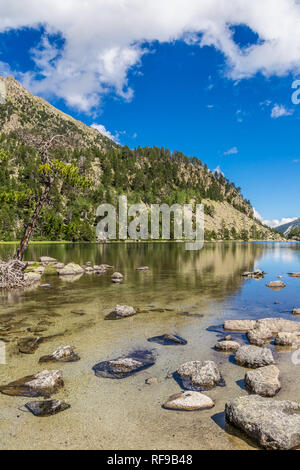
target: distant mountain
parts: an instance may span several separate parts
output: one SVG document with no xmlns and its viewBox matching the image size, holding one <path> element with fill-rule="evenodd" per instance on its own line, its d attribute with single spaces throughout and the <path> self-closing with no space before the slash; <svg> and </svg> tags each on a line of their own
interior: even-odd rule
<svg viewBox="0 0 300 470">
<path fill-rule="evenodd" d="M 86 175 L 92 182 L 91 188 L 83 194 L 79 195 L 75 188 L 68 188 L 69 198 L 60 199 L 60 186 L 55 184 L 51 190 L 52 205 L 41 214 L 38 230 L 35 235 L 36 239 L 53 240 L 92 241 L 95 237 L 95 216 L 97 206 L 104 202 L 117 203 L 118 195 L 127 194 L 129 204 L 142 202 L 148 205 L 157 203 L 182 204 L 192 202 L 203 203 L 205 208 L 205 239 L 210 240 L 235 240 L 240 239 L 281 240 L 282 236 L 277 232 L 264 225 L 254 217 L 254 211 L 249 201 L 243 198 L 241 189 L 218 172 L 212 173 L 207 165 L 195 157 L 190 158 L 177 151 L 171 152 L 164 148 L 150 147 L 130 149 L 117 144 L 94 129 L 60 111 L 41 98 L 33 95 L 12 77 L 0 78 L 5 87 L 5 103 L 0 105 L 0 240 L 11 240 L 20 238 L 25 224 L 33 210 L 40 187 L 40 175 L 39 170 L 41 146 L 53 136 L 58 136 L 50 150 L 52 157 L 76 165 L 80 173 Z"/>
<path fill-rule="evenodd" d="M 277 231 L 284 234 L 286 236 L 295 228 L 300 228 L 300 218 L 297 219 L 289 223 L 284 224 L 277 227 L 276 228 Z"/>
</svg>

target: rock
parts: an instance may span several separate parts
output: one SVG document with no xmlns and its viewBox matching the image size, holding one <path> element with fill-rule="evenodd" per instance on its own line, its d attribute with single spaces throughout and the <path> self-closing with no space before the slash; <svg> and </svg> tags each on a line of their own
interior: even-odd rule
<svg viewBox="0 0 300 470">
<path fill-rule="evenodd" d="M 300 333 L 283 332 L 279 332 L 275 338 L 274 343 L 275 345 L 282 346 L 292 346 L 295 344 L 300 343 Z"/>
<path fill-rule="evenodd" d="M 137 271 L 148 271 L 149 269 L 149 267 L 147 266 L 144 266 L 136 268 Z"/>
<path fill-rule="evenodd" d="M 41 343 L 42 343 L 43 339 L 42 337 L 27 337 L 29 338 L 24 338 L 19 340 L 17 344 L 18 347 L 20 352 L 26 354 L 33 354 L 38 348 Z"/>
<path fill-rule="evenodd" d="M 244 272 L 242 275 L 243 277 L 262 278 L 264 277 L 265 273 L 264 271 L 258 269 L 252 272 Z"/>
<path fill-rule="evenodd" d="M 268 343 L 272 340 L 273 334 L 271 330 L 264 324 L 257 323 L 255 327 L 247 332 L 247 337 L 250 343 L 258 346 L 262 346 L 267 344 Z"/>
<path fill-rule="evenodd" d="M 74 263 L 67 263 L 69 264 L 65 265 L 63 269 L 58 270 L 59 275 L 63 276 L 68 275 L 77 275 L 82 274 L 84 273 L 84 269 L 79 265 Z"/>
<path fill-rule="evenodd" d="M 120 357 L 116 359 L 106 361 L 96 364 L 93 368 L 96 376 L 99 377 L 121 379 L 145 369 L 155 364 L 155 359 L 152 352 L 146 350 L 144 351 L 136 351 L 128 356 Z"/>
<path fill-rule="evenodd" d="M 36 416 L 41 417 L 50 416 L 70 408 L 70 405 L 66 403 L 59 400 L 47 400 L 43 401 L 37 401 L 29 402 L 25 404 L 25 407 Z"/>
<path fill-rule="evenodd" d="M 220 340 L 223 341 L 231 341 L 232 340 L 232 336 L 231 335 L 227 335 L 225 336 Z"/>
<path fill-rule="evenodd" d="M 132 316 L 136 314 L 136 310 L 131 306 L 123 305 L 116 305 L 115 310 L 110 313 L 109 316 L 112 318 L 121 319 L 119 318 L 124 318 Z"/>
<path fill-rule="evenodd" d="M 120 283 L 122 282 L 124 277 L 121 273 L 117 272 L 116 272 L 112 274 L 111 279 L 113 283 Z"/>
<path fill-rule="evenodd" d="M 187 343 L 187 341 L 179 336 L 170 334 L 163 334 L 165 335 L 157 336 L 153 337 L 148 339 L 149 342 L 155 342 L 159 344 L 166 345 L 186 345 Z"/>
<path fill-rule="evenodd" d="M 24 275 L 24 280 L 30 283 L 33 283 L 39 281 L 41 278 L 41 274 L 34 272 L 25 272 Z"/>
<path fill-rule="evenodd" d="M 44 256 L 43 256 L 39 258 L 39 262 L 43 264 L 47 264 L 45 265 L 52 263 L 57 263 L 57 260 L 55 258 Z"/>
<path fill-rule="evenodd" d="M 300 308 L 295 308 L 292 310 L 292 314 L 295 315 L 300 315 Z"/>
<path fill-rule="evenodd" d="M 84 267 L 83 268 L 86 273 L 94 273 L 94 269 L 92 267 L 86 266 Z"/>
<path fill-rule="evenodd" d="M 53 265 L 53 269 L 54 268 L 58 270 L 62 270 L 65 266 L 64 263 L 57 263 Z"/>
<path fill-rule="evenodd" d="M 245 396 L 233 399 L 225 404 L 225 413 L 226 421 L 240 429 L 264 448 L 278 450 L 286 450 L 295 448 L 300 445 L 300 404 L 288 401 L 277 401 L 255 395 L 253 396 Z"/>
<path fill-rule="evenodd" d="M 151 378 L 147 378 L 145 381 L 145 384 L 151 385 L 158 384 L 158 380 L 157 377 L 149 377 Z"/>
<path fill-rule="evenodd" d="M 40 284 L 39 287 L 42 288 L 51 288 L 51 284 Z"/>
<path fill-rule="evenodd" d="M 183 392 L 175 394 L 169 397 L 165 404 L 162 406 L 167 409 L 192 411 L 197 410 L 209 409 L 215 405 L 214 404 L 213 400 L 205 395 L 199 392 L 195 391 L 183 391 Z"/>
<path fill-rule="evenodd" d="M 270 365 L 275 363 L 271 350 L 267 348 L 262 348 L 255 346 L 249 345 L 245 345 L 240 347 L 237 351 L 235 355 L 235 362 L 240 365 L 251 368 L 256 368 L 265 366 Z"/>
<path fill-rule="evenodd" d="M 295 272 L 293 273 L 288 273 L 290 277 L 300 278 L 300 272 Z"/>
<path fill-rule="evenodd" d="M 285 285 L 282 281 L 272 281 L 265 286 L 269 287 L 270 289 L 274 289 L 276 290 L 281 289 L 286 287 L 286 283 Z"/>
<path fill-rule="evenodd" d="M 250 371 L 248 371 L 245 376 L 245 385 L 247 389 L 251 392 L 261 396 L 268 397 L 272 397 L 278 393 L 281 388 L 279 377 L 280 372 L 278 368 L 274 365 L 271 365 L 263 367 Z"/>
<path fill-rule="evenodd" d="M 224 386 L 225 383 L 217 366 L 213 361 L 191 361 L 181 365 L 177 371 L 177 373 L 182 382 L 182 384 L 186 389 L 199 391 L 211 389 L 217 385 Z"/>
<path fill-rule="evenodd" d="M 223 340 L 221 341 L 216 343 L 215 348 L 216 350 L 226 352 L 236 352 L 239 347 L 241 346 L 238 342 L 229 340 Z"/>
<path fill-rule="evenodd" d="M 75 353 L 73 347 L 69 346 L 63 346 L 65 347 L 60 347 L 54 351 L 51 355 L 42 356 L 39 360 L 40 363 L 47 362 L 72 362 L 79 361 L 80 357 Z"/>
<path fill-rule="evenodd" d="M 37 374 L 25 377 L 0 387 L 0 392 L 7 395 L 36 397 L 41 396 L 47 397 L 61 389 L 64 385 L 63 379 L 63 375 L 61 370 L 53 370 L 51 371 L 45 370 Z"/>
<path fill-rule="evenodd" d="M 254 320 L 226 320 L 224 324 L 224 328 L 225 330 L 236 331 L 243 331 L 241 332 L 247 331 L 255 327 L 256 321 Z"/>
</svg>

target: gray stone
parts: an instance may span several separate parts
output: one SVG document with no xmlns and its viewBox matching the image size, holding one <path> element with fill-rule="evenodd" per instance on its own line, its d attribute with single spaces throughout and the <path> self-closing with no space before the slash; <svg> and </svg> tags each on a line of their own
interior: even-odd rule
<svg viewBox="0 0 300 470">
<path fill-rule="evenodd" d="M 245 376 L 245 386 L 249 391 L 258 395 L 268 397 L 272 397 L 278 393 L 281 387 L 279 376 L 280 372 L 278 368 L 272 364 L 268 366 L 262 367 L 254 370 L 248 371 Z"/>
<path fill-rule="evenodd" d="M 69 276 L 82 274 L 85 272 L 83 268 L 79 265 L 74 263 L 67 263 L 69 264 L 65 265 L 63 269 L 59 270 L 58 271 L 59 275 L 62 276 Z"/>
<path fill-rule="evenodd" d="M 112 312 L 110 313 L 113 315 L 117 318 L 124 318 L 132 316 L 136 314 L 136 310 L 131 306 L 123 305 L 116 305 L 115 310 Z"/>
<path fill-rule="evenodd" d="M 51 371 L 45 370 L 34 375 L 23 377 L 23 378 L 0 387 L 0 392 L 7 395 L 20 396 L 32 396 L 30 397 L 41 396 L 48 397 L 59 390 L 64 386 L 62 370 L 53 370 Z"/>
<path fill-rule="evenodd" d="M 224 324 L 224 328 L 225 330 L 236 331 L 243 331 L 241 332 L 247 331 L 255 327 L 256 321 L 254 320 L 226 320 Z"/>
<path fill-rule="evenodd" d="M 29 283 L 33 283 L 39 281 L 41 278 L 41 274 L 36 272 L 25 272 L 24 275 L 24 280 L 28 282 Z"/>
<path fill-rule="evenodd" d="M 59 400 L 46 400 L 42 401 L 37 401 L 29 402 L 25 404 L 25 407 L 36 416 L 38 417 L 42 417 L 49 416 L 53 415 L 70 408 L 70 405 L 66 403 Z"/>
<path fill-rule="evenodd" d="M 257 395 L 236 398 L 226 403 L 225 408 L 225 413 L 226 421 L 237 427 L 253 439 L 261 446 L 268 449 L 286 450 L 295 448 L 300 445 L 300 404 L 296 402 L 271 400 L 267 398 L 263 398 Z"/>
<path fill-rule="evenodd" d="M 67 345 L 69 346 L 65 346 L 57 348 L 51 355 L 42 356 L 39 360 L 39 362 L 74 362 L 80 360 L 80 358 L 75 352 L 73 348 L 74 347 Z"/>
<path fill-rule="evenodd" d="M 120 283 L 122 282 L 124 277 L 121 273 L 117 272 L 116 272 L 112 274 L 111 279 L 113 283 Z"/>
<path fill-rule="evenodd" d="M 178 393 L 170 396 L 164 405 L 162 406 L 167 409 L 192 411 L 196 410 L 209 409 L 213 407 L 214 403 L 212 399 L 201 393 L 196 391 L 183 391 L 185 392 Z"/>
<path fill-rule="evenodd" d="M 241 346 L 238 342 L 229 340 L 222 340 L 224 341 L 217 342 L 215 346 L 215 349 L 219 351 L 228 352 L 236 352 L 239 347 Z"/>
<path fill-rule="evenodd" d="M 152 351 L 144 350 L 136 351 L 130 355 L 111 360 L 101 362 L 97 364 L 93 367 L 94 372 L 97 377 L 121 379 L 145 369 L 155 364 L 155 358 Z"/>
<path fill-rule="evenodd" d="M 182 381 L 184 387 L 188 389 L 203 390 L 211 389 L 217 385 L 224 385 L 224 381 L 218 368 L 216 364 L 212 361 L 191 361 L 181 365 L 177 371 L 178 375 Z"/>
<path fill-rule="evenodd" d="M 147 266 L 144 266 L 136 268 L 137 271 L 148 271 L 149 269 L 149 267 Z"/>
<path fill-rule="evenodd" d="M 279 332 L 275 338 L 274 343 L 275 345 L 282 346 L 292 346 L 295 344 L 296 344 L 300 343 L 300 333 L 283 332 Z"/>
<path fill-rule="evenodd" d="M 271 341 L 273 336 L 274 336 L 272 332 L 266 325 L 257 323 L 255 327 L 247 332 L 247 337 L 250 343 L 251 344 L 259 346 L 263 346 Z"/>
<path fill-rule="evenodd" d="M 45 265 L 52 263 L 57 263 L 57 260 L 54 258 L 46 256 L 43 256 L 39 258 L 39 262 L 43 263 L 41 264 L 47 264 Z"/>
<path fill-rule="evenodd" d="M 275 363 L 271 350 L 267 348 L 262 348 L 255 346 L 249 345 L 245 345 L 240 347 L 237 351 L 235 355 L 235 362 L 240 365 L 251 368 L 256 368 L 265 366 L 270 365 Z"/>
</svg>

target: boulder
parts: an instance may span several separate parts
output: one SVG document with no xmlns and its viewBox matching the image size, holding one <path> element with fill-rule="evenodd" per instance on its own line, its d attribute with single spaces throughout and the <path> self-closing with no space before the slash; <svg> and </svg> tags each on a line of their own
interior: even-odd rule
<svg viewBox="0 0 300 470">
<path fill-rule="evenodd" d="M 122 282 L 124 277 L 121 273 L 117 272 L 116 272 L 112 274 L 111 279 L 113 283 L 120 283 Z"/>
<path fill-rule="evenodd" d="M 265 272 L 261 270 L 258 269 L 252 272 L 248 272 L 248 271 L 243 273 L 242 275 L 243 277 L 256 278 L 263 278 L 265 274 Z"/>
<path fill-rule="evenodd" d="M 224 329 L 226 330 L 235 331 L 239 331 L 244 332 L 249 330 L 255 327 L 256 321 L 254 320 L 228 320 L 224 322 Z"/>
<path fill-rule="evenodd" d="M 263 348 L 256 346 L 249 345 L 245 345 L 240 347 L 237 351 L 235 355 L 235 362 L 239 365 L 246 367 L 253 368 L 264 367 L 262 366 L 270 365 L 275 363 L 271 350 L 267 348 Z"/>
<path fill-rule="evenodd" d="M 295 315 L 300 315 L 300 308 L 295 308 L 292 310 L 292 314 Z"/>
<path fill-rule="evenodd" d="M 296 344 L 300 343 L 300 333 L 284 332 L 279 332 L 275 338 L 274 343 L 275 345 L 282 346 L 292 346 Z"/>
<path fill-rule="evenodd" d="M 20 396 L 36 397 L 41 396 L 47 397 L 61 389 L 64 385 L 63 379 L 63 375 L 61 370 L 53 370 L 51 371 L 45 370 L 34 375 L 24 377 L 16 381 L 10 383 L 6 385 L 0 386 L 0 392 L 7 395 Z"/>
<path fill-rule="evenodd" d="M 239 347 L 241 346 L 238 342 L 229 340 L 222 340 L 224 341 L 217 342 L 215 346 L 215 348 L 217 351 L 228 352 L 236 352 Z"/>
<path fill-rule="evenodd" d="M 75 353 L 73 347 L 68 345 L 69 346 L 60 347 L 54 351 L 51 355 L 42 356 L 39 360 L 40 363 L 47 362 L 72 362 L 79 361 L 80 357 Z"/>
<path fill-rule="evenodd" d="M 88 266 L 84 266 L 83 268 L 86 274 L 87 273 L 89 274 L 94 273 L 94 269 L 93 268 Z"/>
<path fill-rule="evenodd" d="M 177 371 L 177 373 L 182 383 L 183 387 L 190 390 L 194 390 L 199 391 L 211 389 L 217 385 L 224 386 L 225 383 L 219 370 L 216 364 L 212 361 L 191 361 L 181 365 Z"/>
<path fill-rule="evenodd" d="M 278 290 L 286 287 L 286 283 L 285 285 L 282 281 L 272 281 L 266 285 L 267 287 L 271 289 Z"/>
<path fill-rule="evenodd" d="M 54 258 L 46 256 L 43 256 L 39 258 L 39 262 L 43 264 L 46 264 L 57 263 L 57 260 Z"/>
<path fill-rule="evenodd" d="M 251 344 L 259 346 L 263 346 L 270 342 L 272 340 L 273 334 L 271 330 L 264 324 L 257 323 L 255 327 L 247 332 L 247 337 L 250 343 Z"/>
<path fill-rule="evenodd" d="M 41 274 L 36 272 L 25 272 L 24 275 L 24 280 L 29 283 L 33 283 L 39 281 L 41 278 Z"/>
<path fill-rule="evenodd" d="M 42 401 L 35 401 L 26 403 L 25 406 L 28 410 L 36 416 L 38 417 L 42 417 L 49 416 L 53 415 L 70 408 L 70 405 L 66 403 L 59 400 L 46 400 Z"/>
<path fill-rule="evenodd" d="M 57 263 L 53 265 L 53 269 L 54 268 L 58 270 L 60 270 L 64 268 L 65 267 L 64 263 Z"/>
<path fill-rule="evenodd" d="M 179 336 L 171 334 L 163 334 L 165 335 L 157 336 L 153 337 L 148 339 L 149 342 L 155 342 L 159 344 L 166 345 L 186 345 L 187 343 L 187 341 Z"/>
<path fill-rule="evenodd" d="M 300 404 L 289 401 L 280 401 L 272 400 L 255 395 L 236 398 L 226 403 L 225 408 L 225 413 L 226 421 L 241 430 L 261 446 L 268 449 L 281 450 L 286 450 L 295 448 L 300 445 Z"/>
<path fill-rule="evenodd" d="M 193 411 L 198 410 L 209 409 L 213 407 L 214 403 L 212 399 L 205 395 L 199 392 L 195 391 L 183 391 L 183 392 L 175 394 L 169 397 L 167 401 L 164 403 L 163 407 L 167 409 Z"/>
<path fill-rule="evenodd" d="M 59 275 L 63 276 L 68 275 L 68 276 L 75 275 L 83 274 L 84 273 L 84 269 L 79 265 L 74 263 L 67 263 L 69 264 L 65 265 L 63 269 L 59 270 L 58 271 Z"/>
<path fill-rule="evenodd" d="M 134 307 L 125 305 L 116 305 L 115 310 L 110 313 L 110 316 L 118 319 L 132 316 L 136 314 L 136 309 L 135 311 Z"/>
<path fill-rule="evenodd" d="M 266 397 L 272 397 L 276 395 L 279 391 L 281 389 L 281 385 L 279 379 L 280 370 L 274 365 L 270 365 L 249 371 L 245 375 L 245 380 L 244 378 L 246 388 L 251 392 L 258 395 Z"/>
<path fill-rule="evenodd" d="M 155 358 L 152 351 L 144 350 L 142 351 L 137 351 L 127 356 L 120 357 L 116 359 L 101 362 L 97 364 L 93 367 L 93 372 L 94 370 L 96 376 L 105 378 L 122 379 L 127 377 L 140 371 L 150 367 L 155 364 Z"/>
</svg>

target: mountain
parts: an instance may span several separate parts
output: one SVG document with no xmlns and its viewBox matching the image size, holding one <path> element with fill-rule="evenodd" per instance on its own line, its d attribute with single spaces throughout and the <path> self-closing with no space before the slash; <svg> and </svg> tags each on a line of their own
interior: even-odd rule
<svg viewBox="0 0 300 470">
<path fill-rule="evenodd" d="M 297 219 L 289 223 L 284 224 L 277 227 L 276 228 L 277 231 L 284 234 L 285 236 L 289 236 L 289 235 L 294 229 L 299 228 L 300 230 L 300 218 Z"/>
<path fill-rule="evenodd" d="M 192 202 L 205 203 L 205 239 L 259 239 L 280 240 L 282 236 L 254 218 L 254 212 L 250 202 L 244 199 L 239 188 L 220 173 L 212 173 L 205 164 L 195 157 L 190 158 L 177 151 L 171 152 L 164 148 L 151 147 L 130 149 L 126 146 L 122 147 L 92 128 L 63 113 L 42 99 L 33 95 L 12 77 L 1 78 L 6 88 L 6 102 L 0 106 L 0 240 L 11 240 L 20 238 L 24 225 L 32 212 L 40 187 L 40 178 L 39 167 L 41 146 L 54 135 L 59 135 L 51 149 L 52 157 L 76 165 L 80 173 L 88 176 L 92 183 L 91 187 L 82 195 L 72 187 L 68 186 L 68 197 L 60 197 L 62 187 L 58 184 L 53 186 L 51 195 L 52 205 L 42 212 L 39 227 L 35 235 L 35 239 L 58 240 L 94 240 L 96 220 L 95 215 L 97 206 L 103 202 L 116 203 L 120 194 L 127 194 L 129 203 L 143 202 L 149 206 L 153 203 L 182 204 Z"/>
</svg>

